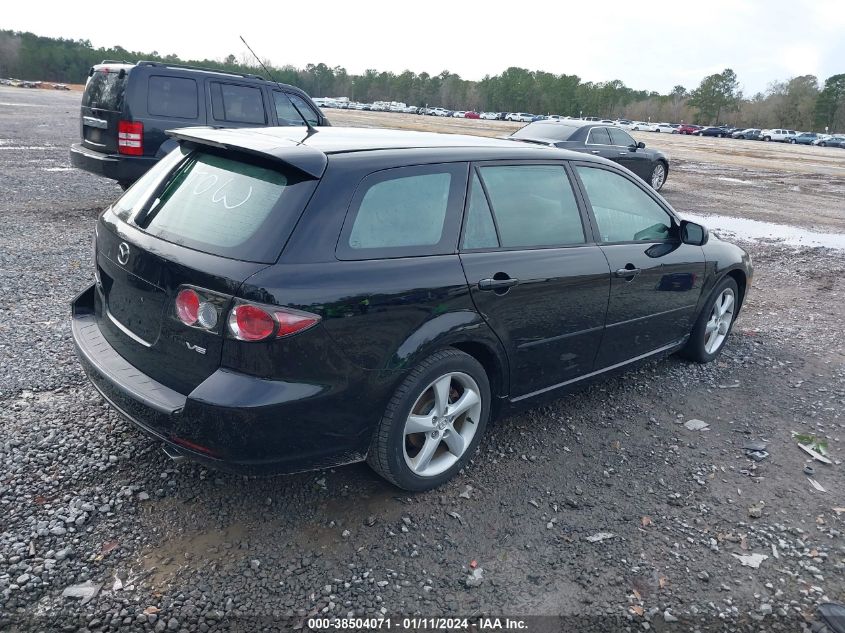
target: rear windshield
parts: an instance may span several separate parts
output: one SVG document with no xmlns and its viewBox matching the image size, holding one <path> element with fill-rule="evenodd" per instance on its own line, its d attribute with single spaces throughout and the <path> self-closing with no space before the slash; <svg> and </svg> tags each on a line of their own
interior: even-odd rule
<svg viewBox="0 0 845 633">
<path fill-rule="evenodd" d="M 512 137 L 519 139 L 556 141 L 566 141 L 579 128 L 561 123 L 532 123 L 513 133 Z"/>
<path fill-rule="evenodd" d="M 122 111 L 124 102 L 124 95 L 129 73 L 121 70 L 107 69 L 98 69 L 88 78 L 82 100 L 82 106 L 99 109 L 114 111 Z"/>
<path fill-rule="evenodd" d="M 255 162 L 248 158 L 232 157 L 201 151 L 186 154 L 168 177 L 151 181 L 149 190 L 140 193 L 135 191 L 141 181 L 131 188 L 124 197 L 141 196 L 148 199 L 139 206 L 133 199 L 124 205 L 120 200 L 115 207 L 119 209 L 129 207 L 135 210 L 128 219 L 147 232 L 164 240 L 204 252 L 240 260 L 267 263 L 276 261 L 313 188 L 315 181 L 307 181 L 295 174 L 275 169 L 276 165 Z"/>
</svg>

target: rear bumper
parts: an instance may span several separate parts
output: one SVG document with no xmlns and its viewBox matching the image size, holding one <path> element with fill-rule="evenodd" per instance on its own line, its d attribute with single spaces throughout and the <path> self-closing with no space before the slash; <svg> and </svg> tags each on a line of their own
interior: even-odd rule
<svg viewBox="0 0 845 633">
<path fill-rule="evenodd" d="M 155 157 L 137 156 L 128 156 L 117 154 L 107 154 L 95 151 L 85 147 L 78 143 L 72 145 L 70 149 L 70 156 L 71 164 L 75 167 L 108 178 L 124 183 L 131 183 L 139 178 L 159 160 Z"/>
<path fill-rule="evenodd" d="M 373 424 L 350 419 L 346 425 L 339 417 L 348 411 L 348 394 L 327 386 L 267 380 L 224 368 L 217 370 L 188 395 L 179 393 L 142 373 L 117 353 L 102 334 L 94 309 L 96 286 L 92 285 L 72 301 L 72 336 L 81 365 L 95 388 L 115 409 L 149 435 L 165 443 L 169 454 L 183 456 L 216 469 L 243 474 L 268 474 L 289 473 L 335 466 L 364 460 Z"/>
</svg>

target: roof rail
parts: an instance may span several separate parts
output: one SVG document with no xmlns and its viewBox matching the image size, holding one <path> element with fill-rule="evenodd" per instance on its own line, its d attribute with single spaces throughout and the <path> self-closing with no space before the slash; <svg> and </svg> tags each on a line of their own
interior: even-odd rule
<svg viewBox="0 0 845 633">
<path fill-rule="evenodd" d="M 137 63 L 138 66 L 154 66 L 169 67 L 203 71 L 249 78 L 264 80 L 264 77 L 255 74 L 245 73 L 241 73 L 219 69 L 182 64 L 143 60 Z"/>
<path fill-rule="evenodd" d="M 127 64 L 131 65 L 133 63 L 125 60 L 104 60 L 99 64 Z"/>
</svg>

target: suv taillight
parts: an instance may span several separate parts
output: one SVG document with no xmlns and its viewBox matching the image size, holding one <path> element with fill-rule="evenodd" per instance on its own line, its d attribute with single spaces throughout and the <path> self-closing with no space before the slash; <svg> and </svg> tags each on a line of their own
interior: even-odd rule
<svg viewBox="0 0 845 633">
<path fill-rule="evenodd" d="M 118 152 L 122 154 L 131 155 L 143 155 L 143 123 L 120 120 L 118 124 Z"/>
<path fill-rule="evenodd" d="M 228 329 L 231 336 L 238 340 L 250 342 L 289 336 L 305 330 L 317 324 L 320 320 L 320 316 L 305 312 L 272 306 L 261 306 L 249 303 L 239 302 L 230 312 L 228 320 Z"/>
</svg>

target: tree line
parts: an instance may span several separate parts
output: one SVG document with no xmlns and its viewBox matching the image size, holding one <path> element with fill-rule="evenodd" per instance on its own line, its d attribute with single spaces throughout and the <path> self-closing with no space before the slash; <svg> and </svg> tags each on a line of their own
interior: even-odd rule
<svg viewBox="0 0 845 633">
<path fill-rule="evenodd" d="M 845 73 L 833 75 L 821 83 L 816 76 L 807 75 L 771 82 L 766 90 L 752 95 L 744 95 L 735 72 L 730 69 L 705 77 L 698 87 L 690 90 L 678 84 L 667 94 L 630 88 L 618 79 L 601 82 L 584 81 L 576 75 L 558 74 L 512 67 L 495 76 L 487 75 L 478 81 L 468 80 L 446 70 L 438 74 L 418 73 L 407 70 L 399 74 L 369 69 L 360 74 L 351 74 L 341 66 L 330 67 L 322 63 L 296 68 L 290 65 L 275 66 L 263 60 L 278 81 L 299 86 L 314 97 L 346 96 L 355 101 L 400 101 L 411 105 L 495 111 L 522 111 L 535 113 L 661 121 L 770 127 L 837 132 L 845 132 Z M 248 56 L 230 54 L 219 60 L 183 60 L 173 54 L 162 55 L 158 52 L 129 51 L 119 46 L 94 48 L 90 41 L 38 36 L 32 33 L 0 30 L 0 77 L 83 84 L 91 66 L 105 59 L 130 61 L 145 60 L 195 65 L 234 72 L 262 74 L 259 65 Z"/>
</svg>

